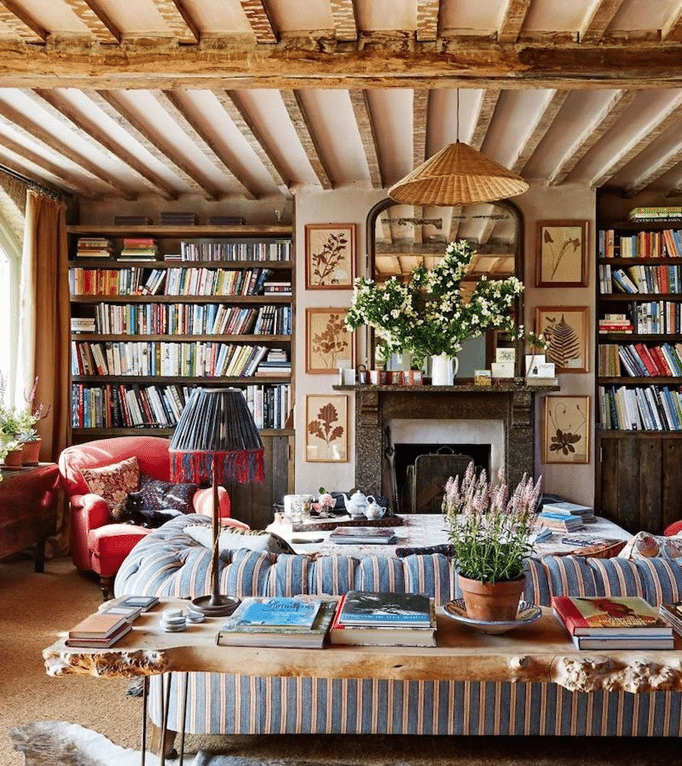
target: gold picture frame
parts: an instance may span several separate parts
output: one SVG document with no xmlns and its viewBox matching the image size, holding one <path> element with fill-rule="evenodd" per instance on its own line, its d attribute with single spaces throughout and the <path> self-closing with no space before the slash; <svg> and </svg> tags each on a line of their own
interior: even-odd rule
<svg viewBox="0 0 682 766">
<path fill-rule="evenodd" d="M 348 395 L 306 395 L 306 462 L 348 462 Z"/>
<path fill-rule="evenodd" d="M 584 220 L 537 221 L 536 250 L 536 287 L 588 286 L 587 263 L 588 221 Z"/>
<path fill-rule="evenodd" d="M 586 395 L 567 396 L 563 395 L 546 395 L 543 400 L 542 463 L 575 464 L 588 464 L 590 452 L 590 397 Z"/>
<path fill-rule="evenodd" d="M 555 363 L 557 373 L 581 373 L 588 372 L 589 346 L 589 306 L 538 306 L 535 311 L 535 332 L 550 344 L 544 351 L 546 361 Z"/>
<path fill-rule="evenodd" d="M 353 287 L 355 264 L 355 224 L 305 224 L 305 289 L 315 290 L 332 289 L 349 289 Z"/>
<path fill-rule="evenodd" d="M 354 368 L 355 364 L 354 334 L 347 331 L 344 321 L 349 309 L 308 308 L 306 312 L 306 373 L 315 374 L 329 374 L 338 373 L 339 367 L 338 362 L 342 360 L 346 361 L 345 367 Z"/>
</svg>

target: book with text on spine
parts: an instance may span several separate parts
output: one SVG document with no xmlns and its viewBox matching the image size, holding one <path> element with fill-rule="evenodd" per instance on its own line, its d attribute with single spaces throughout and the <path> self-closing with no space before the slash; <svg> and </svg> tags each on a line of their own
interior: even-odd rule
<svg viewBox="0 0 682 766">
<path fill-rule="evenodd" d="M 672 627 L 643 598 L 634 596 L 616 597 L 601 596 L 589 597 L 553 596 L 551 602 L 553 613 L 571 636 L 589 636 L 602 638 L 651 637 L 672 638 Z"/>
</svg>

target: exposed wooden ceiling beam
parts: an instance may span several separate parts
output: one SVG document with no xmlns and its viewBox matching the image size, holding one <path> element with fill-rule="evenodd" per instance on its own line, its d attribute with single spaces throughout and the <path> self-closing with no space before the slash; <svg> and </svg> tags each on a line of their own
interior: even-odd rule
<svg viewBox="0 0 682 766">
<path fill-rule="evenodd" d="M 299 94 L 295 91 L 286 89 L 281 91 L 281 95 L 295 130 L 308 159 L 323 189 L 333 188 L 330 174 L 323 160 L 323 156 L 319 150 Z"/>
<path fill-rule="evenodd" d="M 97 40 L 104 43 L 121 42 L 122 37 L 120 31 L 109 16 L 104 12 L 100 4 L 91 0 L 64 0 L 65 4 L 70 7 L 73 12 Z"/>
<path fill-rule="evenodd" d="M 258 197 L 258 191 L 236 166 L 233 159 L 223 147 L 217 143 L 211 134 L 197 117 L 181 100 L 176 93 L 169 91 L 152 91 L 151 93 L 186 135 L 190 137 L 196 146 L 211 164 L 225 176 L 230 183 L 238 187 L 238 192 L 250 200 Z"/>
<path fill-rule="evenodd" d="M 486 90 L 481 100 L 475 120 L 475 124 L 471 139 L 469 142 L 472 147 L 480 151 L 482 145 L 493 117 L 500 95 L 500 90 Z"/>
<path fill-rule="evenodd" d="M 497 31 L 497 39 L 498 43 L 516 43 L 524 23 L 531 4 L 531 0 L 508 0 L 507 4 Z"/>
<path fill-rule="evenodd" d="M 182 158 L 178 156 L 159 139 L 134 112 L 117 99 L 115 95 L 107 90 L 86 93 L 105 113 L 138 141 L 146 150 L 164 164 L 170 163 L 172 171 L 178 175 L 190 188 L 210 200 L 217 200 L 222 198 L 223 194 L 210 183 L 206 183 Z"/>
<path fill-rule="evenodd" d="M 356 41 L 358 38 L 358 29 L 353 0 L 330 0 L 332 14 L 334 19 L 335 36 L 338 41 Z"/>
<path fill-rule="evenodd" d="M 128 200 L 136 200 L 139 195 L 114 178 L 97 164 L 82 156 L 66 143 L 54 137 L 50 131 L 35 123 L 19 111 L 0 101 L 0 120 L 30 141 L 43 144 L 57 154 L 67 158 L 84 171 L 116 191 L 118 195 Z"/>
<path fill-rule="evenodd" d="M 661 31 L 661 40 L 668 42 L 678 42 L 682 40 L 682 0 L 671 12 L 669 17 L 662 26 Z"/>
<path fill-rule="evenodd" d="M 682 93 L 679 93 L 671 99 L 666 108 L 658 111 L 655 118 L 630 141 L 626 145 L 620 152 L 614 152 L 608 163 L 590 179 L 591 186 L 601 186 L 648 146 L 666 130 L 682 117 Z"/>
<path fill-rule="evenodd" d="M 603 107 L 595 113 L 589 123 L 575 142 L 571 145 L 555 168 L 548 176 L 548 185 L 552 186 L 561 184 L 577 164 L 613 125 L 632 102 L 636 96 L 636 91 L 617 90 Z"/>
<path fill-rule="evenodd" d="M 579 39 L 581 43 L 597 43 L 601 41 L 607 28 L 615 16 L 624 0 L 593 0 L 592 6 L 585 17 L 579 33 Z"/>
<path fill-rule="evenodd" d="M 673 150 L 667 152 L 665 155 L 649 165 L 645 171 L 634 181 L 626 187 L 625 192 L 626 196 L 631 197 L 647 187 L 670 170 L 678 165 L 682 162 L 682 145 L 678 144 Z"/>
<path fill-rule="evenodd" d="M 47 172 L 57 184 L 66 189 L 89 199 L 98 200 L 103 198 L 103 194 L 85 183 L 80 178 L 76 178 L 62 167 L 48 160 L 42 155 L 30 150 L 7 137 L 0 135 L 0 145 L 14 154 L 25 159 L 37 167 L 41 168 Z M 0 162 L 8 168 L 25 176 L 35 176 L 35 174 L 6 156 L 3 156 Z"/>
<path fill-rule="evenodd" d="M 185 5 L 183 0 L 153 0 L 154 4 L 162 17 L 173 34 L 180 43 L 197 43 L 200 39 L 200 32 Z"/>
<path fill-rule="evenodd" d="M 544 104 L 541 110 L 535 125 L 530 134 L 526 136 L 520 150 L 516 160 L 509 169 L 517 173 L 522 170 L 553 123 L 556 117 L 568 96 L 568 92 L 555 90 Z"/>
<path fill-rule="evenodd" d="M 241 5 L 254 33 L 258 43 L 264 43 L 270 45 L 277 42 L 277 36 L 266 8 L 261 0 L 240 0 Z"/>
<path fill-rule="evenodd" d="M 280 189 L 285 196 L 291 196 L 288 187 L 290 182 L 286 177 L 287 173 L 276 154 L 271 150 L 269 142 L 265 140 L 256 123 L 242 105 L 239 99 L 239 93 L 234 91 L 225 92 L 213 90 L 213 94 L 237 128 L 272 177 L 274 182 Z"/>
<path fill-rule="evenodd" d="M 125 165 L 133 171 L 151 191 L 167 199 L 176 199 L 180 193 L 166 182 L 150 171 L 146 163 L 139 160 L 137 156 L 115 143 L 104 130 L 86 118 L 71 104 L 55 91 L 47 90 L 39 90 L 34 92 L 24 91 L 25 95 L 32 99 L 48 112 L 56 124 L 61 124 L 78 134 L 80 138 L 104 153 L 111 159 Z"/>
<path fill-rule="evenodd" d="M 415 41 L 406 47 L 405 41 L 364 36 L 353 50 L 332 51 L 313 38 L 287 38 L 277 45 L 230 46 L 226 48 L 194 45 L 175 47 L 147 40 L 145 45 L 92 46 L 76 40 L 63 40 L 58 47 L 28 45 L 15 40 L 0 40 L 0 87 L 78 87 L 84 89 L 129 89 L 236 88 L 257 87 L 297 89 L 306 88 L 423 87 L 569 88 L 573 87 L 650 89 L 666 87 L 682 87 L 681 45 L 629 41 L 628 45 L 602 43 L 598 45 L 506 44 L 460 44 L 457 40 L 441 39 L 437 45 Z"/>
<path fill-rule="evenodd" d="M 372 188 L 384 188 L 385 184 L 381 170 L 381 166 L 378 151 L 378 143 L 373 119 L 366 91 L 352 90 L 349 93 L 356 121 L 366 157 Z"/>
<path fill-rule="evenodd" d="M 417 40 L 424 42 L 435 41 L 438 36 L 438 27 L 440 0 L 417 0 Z"/>
<path fill-rule="evenodd" d="M 429 90 L 415 89 L 413 93 L 413 168 L 419 167 L 426 159 L 426 144 L 428 121 Z M 423 226 L 415 222 L 414 229 L 414 241 L 420 244 L 423 240 Z M 423 218 L 423 207 L 416 204 L 413 208 L 413 215 L 415 219 Z"/>
<path fill-rule="evenodd" d="M 12 30 L 16 33 L 19 38 L 23 40 L 34 40 L 37 38 L 41 40 L 46 40 L 50 33 L 43 27 L 14 0 L 0 0 L 0 20 Z"/>
</svg>

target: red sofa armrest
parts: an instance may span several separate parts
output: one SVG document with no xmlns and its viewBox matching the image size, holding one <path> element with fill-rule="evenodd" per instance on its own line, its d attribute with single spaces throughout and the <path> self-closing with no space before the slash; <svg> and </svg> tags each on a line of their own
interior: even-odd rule
<svg viewBox="0 0 682 766">
<path fill-rule="evenodd" d="M 669 536 L 673 536 L 682 533 L 682 520 L 673 523 L 666 528 L 663 535 Z"/>
<path fill-rule="evenodd" d="M 73 495 L 70 499 L 71 513 L 77 515 L 81 524 L 85 527 L 86 531 L 103 526 L 111 521 L 109 508 L 107 502 L 100 496 L 92 493 L 81 495 Z"/>
</svg>

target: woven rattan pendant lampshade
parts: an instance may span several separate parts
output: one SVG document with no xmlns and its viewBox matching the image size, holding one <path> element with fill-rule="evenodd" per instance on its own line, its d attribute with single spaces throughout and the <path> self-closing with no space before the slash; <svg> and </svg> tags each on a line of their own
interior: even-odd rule
<svg viewBox="0 0 682 766">
<path fill-rule="evenodd" d="M 399 203 L 408 204 L 449 206 L 468 203 L 492 201 L 518 195 L 529 189 L 529 184 L 519 176 L 481 153 L 467 144 L 458 141 L 447 146 L 414 170 L 388 190 L 389 197 Z"/>
</svg>

